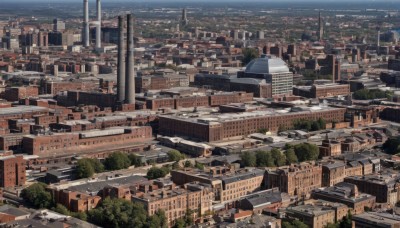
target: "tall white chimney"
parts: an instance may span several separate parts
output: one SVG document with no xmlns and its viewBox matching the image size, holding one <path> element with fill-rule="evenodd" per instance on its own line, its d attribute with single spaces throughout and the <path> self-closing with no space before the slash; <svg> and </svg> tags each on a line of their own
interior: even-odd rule
<svg viewBox="0 0 400 228">
<path fill-rule="evenodd" d="M 88 47 L 90 46 L 89 35 L 89 5 L 88 0 L 84 0 L 84 12 L 83 33 L 83 43 L 84 47 Z"/>
<path fill-rule="evenodd" d="M 97 0 L 97 5 L 96 3 L 97 11 L 97 16 L 96 33 L 96 48 L 101 48 L 101 17 L 101 0 Z"/>
</svg>

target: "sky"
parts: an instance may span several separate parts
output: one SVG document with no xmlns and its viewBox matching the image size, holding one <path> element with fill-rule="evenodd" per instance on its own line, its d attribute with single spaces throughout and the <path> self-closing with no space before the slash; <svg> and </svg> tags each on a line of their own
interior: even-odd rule
<svg viewBox="0 0 400 228">
<path fill-rule="evenodd" d="M 294 2 L 298 3 L 301 2 L 322 2 L 320 1 L 328 2 L 326 1 L 335 2 L 400 2 L 400 0 L 196 0 L 196 2 L 240 2 L 251 1 L 256 2 L 254 1 L 261 2 L 283 2 L 281 1 L 290 2 Z M 102 0 L 102 2 L 151 2 L 149 1 L 156 2 L 187 2 L 192 0 Z M 0 2 L 53 2 L 64 2 L 67 0 L 0 0 Z M 83 0 L 68 0 L 68 2 L 83 2 Z M 95 0 L 89 0 L 89 2 L 95 2 Z"/>
</svg>

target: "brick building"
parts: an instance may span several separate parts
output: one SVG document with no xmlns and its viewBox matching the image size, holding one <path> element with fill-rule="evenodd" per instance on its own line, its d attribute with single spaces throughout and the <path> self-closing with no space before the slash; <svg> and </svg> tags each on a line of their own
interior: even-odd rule
<svg viewBox="0 0 400 228">
<path fill-rule="evenodd" d="M 56 133 L 49 135 L 31 135 L 23 137 L 23 152 L 33 155 L 40 155 L 45 156 L 50 154 L 54 155 L 59 154 L 63 154 L 67 152 L 76 152 L 88 150 L 94 150 L 104 148 L 105 145 L 119 146 L 149 141 L 152 137 L 152 129 L 148 126 L 144 126 L 142 127 L 124 127 L 112 128 L 104 130 L 98 130 L 76 133 Z"/>
<path fill-rule="evenodd" d="M 322 175 L 322 169 L 321 165 L 317 165 L 313 163 L 303 163 L 299 164 L 294 164 L 290 166 L 285 167 L 281 167 L 274 169 L 268 169 L 265 174 L 266 176 L 266 189 L 270 188 L 279 187 L 280 191 L 288 193 L 291 196 L 297 196 L 299 197 L 308 196 L 311 192 L 313 190 L 321 187 Z"/>
<path fill-rule="evenodd" d="M 0 187 L 6 188 L 10 187 L 23 186 L 25 183 L 26 179 L 26 175 L 25 171 L 26 161 L 24 160 L 22 155 L 10 155 L 8 156 L 0 157 L 0 176 L 1 174 L 0 183 Z"/>
<path fill-rule="evenodd" d="M 371 209 L 375 208 L 376 197 L 372 195 L 359 192 L 356 185 L 344 182 L 342 182 L 333 186 L 322 189 L 315 189 L 312 193 L 312 197 L 316 199 L 326 200 L 331 202 L 335 202 L 342 203 L 346 205 L 352 209 L 351 214 L 359 214 L 364 212 L 366 208 Z"/>
<path fill-rule="evenodd" d="M 294 87 L 293 90 L 293 95 L 300 96 L 308 98 L 321 98 L 337 96 L 341 95 L 342 96 L 346 96 L 350 94 L 350 88 L 349 84 L 335 84 L 330 84 L 316 85 L 310 86 L 306 86 Z"/>
<path fill-rule="evenodd" d="M 30 86 L 26 86 L 28 87 L 12 87 L 6 88 L 6 90 L 4 94 L 4 99 L 5 99 L 12 102 L 14 101 L 18 101 L 21 99 L 32 97 L 37 97 L 39 93 L 39 91 L 38 87 Z"/>
<path fill-rule="evenodd" d="M 314 205 L 310 204 L 292 207 L 286 209 L 286 214 L 288 218 L 293 219 L 297 219 L 301 221 L 311 228 L 324 228 L 328 224 L 333 224 L 342 219 L 346 214 L 348 209 L 345 205 L 338 203 L 327 203 L 323 204 L 316 204 Z"/>
<path fill-rule="evenodd" d="M 168 136 L 181 136 L 196 140 L 209 142 L 223 140 L 235 137 L 239 137 L 258 132 L 259 129 L 268 129 L 275 132 L 280 128 L 289 129 L 293 127 L 294 121 L 298 119 L 313 120 L 323 119 L 327 122 L 343 122 L 346 109 L 342 108 L 328 108 L 316 109 L 299 108 L 301 110 L 290 112 L 280 112 L 276 110 L 269 110 L 240 113 L 214 114 L 210 114 L 182 115 L 178 114 L 172 115 L 161 115 L 159 118 L 159 130 L 160 134 Z"/>
<path fill-rule="evenodd" d="M 225 203 L 233 202 L 250 193 L 260 189 L 264 178 L 264 170 L 258 169 L 246 169 L 236 170 L 225 167 L 213 167 L 200 171 L 195 169 L 182 171 L 176 170 L 171 171 L 171 176 L 174 183 L 181 185 L 195 181 L 211 185 L 215 196 L 215 200 Z"/>
<path fill-rule="evenodd" d="M 322 187 L 329 187 L 334 185 L 343 181 L 346 176 L 346 164 L 343 162 L 329 162 L 325 164 L 323 162 L 322 167 Z"/>
<path fill-rule="evenodd" d="M 97 83 L 81 81 L 58 81 L 54 82 L 52 81 L 48 81 L 42 86 L 44 87 L 40 89 L 43 94 L 52 94 L 54 95 L 60 93 L 58 92 L 67 91 L 72 91 L 76 90 L 81 91 L 91 91 L 99 88 L 99 86 Z"/>
<path fill-rule="evenodd" d="M 159 210 L 164 210 L 169 225 L 173 225 L 177 219 L 184 217 L 189 210 L 194 212 L 192 215 L 194 220 L 199 219 L 206 214 L 212 212 L 212 202 L 214 198 L 214 194 L 210 186 L 204 184 L 194 183 L 189 183 L 184 185 L 184 188 L 176 187 L 173 185 L 165 186 L 159 189 L 150 189 L 143 191 L 139 191 L 132 197 L 132 201 L 143 204 L 149 216 L 154 215 Z"/>
<path fill-rule="evenodd" d="M 327 136 L 326 139 L 323 140 L 321 146 L 319 146 L 319 150 L 320 154 L 319 155 L 320 157 L 333 156 L 337 156 L 341 154 L 341 144 L 340 142 L 335 140 L 330 140 Z"/>
<path fill-rule="evenodd" d="M 383 174 L 379 175 L 371 174 L 364 176 L 351 176 L 344 179 L 345 182 L 353 184 L 357 186 L 359 191 L 370 194 L 376 197 L 376 203 L 388 204 L 392 206 L 396 204 L 399 200 L 400 188 L 399 179 L 400 179 L 399 175 L 395 174 Z"/>
<path fill-rule="evenodd" d="M 99 204 L 101 200 L 101 196 L 94 196 L 87 194 L 79 192 L 67 190 L 62 190 L 58 191 L 55 191 L 54 199 L 56 203 L 63 205 L 73 212 L 86 212 L 90 210 L 95 208 Z"/>
</svg>

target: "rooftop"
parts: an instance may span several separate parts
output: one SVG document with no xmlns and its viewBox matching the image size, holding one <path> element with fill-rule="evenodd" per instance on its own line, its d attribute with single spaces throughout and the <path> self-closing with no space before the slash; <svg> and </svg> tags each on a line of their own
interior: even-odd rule
<svg viewBox="0 0 400 228">
<path fill-rule="evenodd" d="M 286 64 L 282 59 L 271 56 L 263 56 L 265 57 L 255 59 L 253 60 L 246 66 L 245 73 L 251 73 L 266 74 L 281 73 L 285 73 L 289 72 L 289 69 Z"/>
</svg>

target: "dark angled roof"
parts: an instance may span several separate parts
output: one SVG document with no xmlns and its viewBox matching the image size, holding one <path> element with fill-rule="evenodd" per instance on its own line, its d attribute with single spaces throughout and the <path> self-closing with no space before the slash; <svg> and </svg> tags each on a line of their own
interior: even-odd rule
<svg viewBox="0 0 400 228">
<path fill-rule="evenodd" d="M 230 176 L 222 177 L 221 179 L 225 185 L 226 184 L 227 184 L 242 180 L 248 179 L 252 178 L 256 176 L 263 176 L 265 172 L 264 170 L 258 169 L 255 169 L 251 170 L 247 171 L 249 172 L 237 174 Z"/>
</svg>

